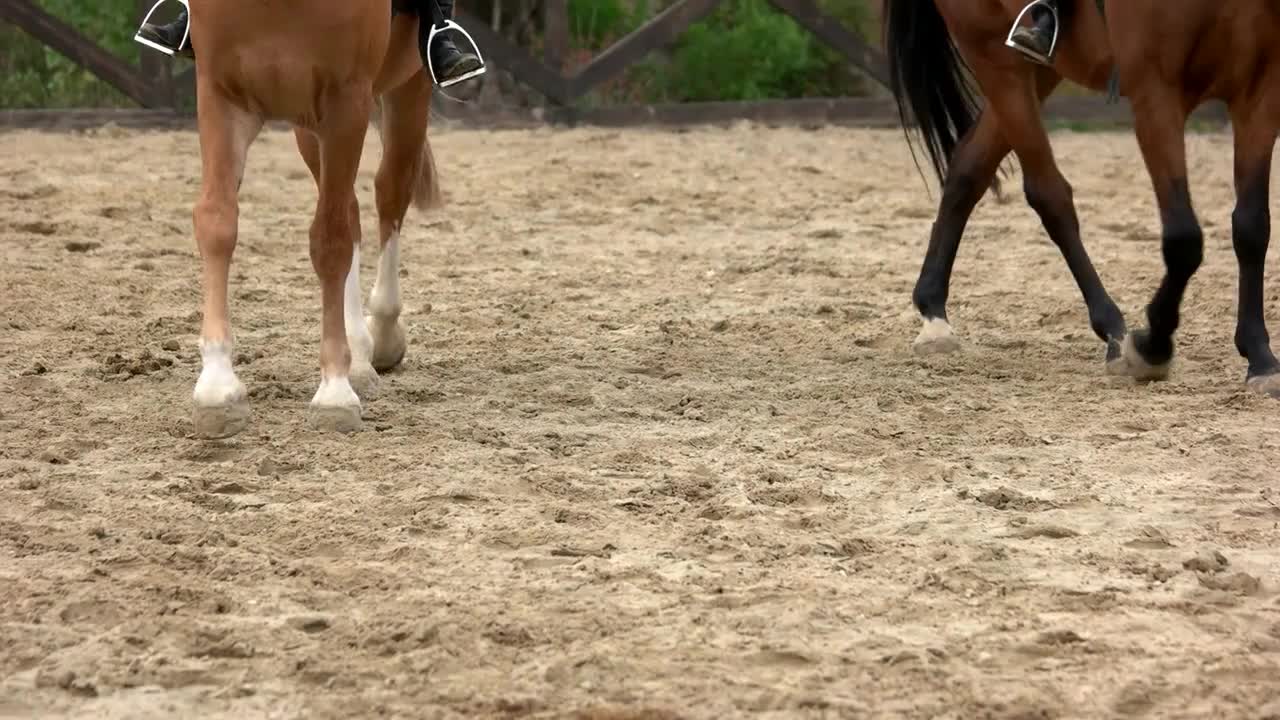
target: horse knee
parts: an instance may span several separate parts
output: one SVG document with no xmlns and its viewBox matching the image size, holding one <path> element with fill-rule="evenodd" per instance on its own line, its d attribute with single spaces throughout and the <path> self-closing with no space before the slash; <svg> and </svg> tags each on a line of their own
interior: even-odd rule
<svg viewBox="0 0 1280 720">
<path fill-rule="evenodd" d="M 236 202 L 219 199 L 204 198 L 197 202 L 193 210 L 193 222 L 198 246 L 202 256 L 206 258 L 222 258 L 229 257 L 233 251 L 236 243 L 238 222 L 238 208 Z"/>
<path fill-rule="evenodd" d="M 316 271 L 323 274 L 327 270 L 340 269 L 343 278 L 349 270 L 354 246 L 358 238 L 358 215 L 353 215 L 351 204 L 342 201 L 320 211 L 313 222 L 310 231 L 310 256 Z"/>
<path fill-rule="evenodd" d="M 1263 264 L 1268 249 L 1270 232 L 1270 218 L 1269 205 L 1265 200 L 1261 203 L 1243 201 L 1238 204 L 1232 215 L 1233 244 L 1238 260 L 1244 264 Z"/>
<path fill-rule="evenodd" d="M 1199 268 L 1203 260 L 1203 233 L 1199 223 L 1192 220 L 1166 225 L 1162 243 L 1163 256 L 1170 276 L 1189 279 Z"/>
</svg>

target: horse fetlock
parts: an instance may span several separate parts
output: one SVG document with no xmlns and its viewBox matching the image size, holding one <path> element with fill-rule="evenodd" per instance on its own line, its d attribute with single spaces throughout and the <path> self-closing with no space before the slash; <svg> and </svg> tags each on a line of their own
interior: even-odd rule
<svg viewBox="0 0 1280 720">
<path fill-rule="evenodd" d="M 1116 346 L 1126 336 L 1127 330 L 1125 316 L 1113 302 L 1108 300 L 1099 307 L 1090 308 L 1090 326 L 1095 335 L 1110 345 L 1115 342 Z"/>
<path fill-rule="evenodd" d="M 374 368 L 381 372 L 389 371 L 401 363 L 406 353 L 407 347 L 406 331 L 397 313 L 388 315 L 374 314 L 367 318 L 373 341 L 373 347 L 370 359 Z"/>
</svg>

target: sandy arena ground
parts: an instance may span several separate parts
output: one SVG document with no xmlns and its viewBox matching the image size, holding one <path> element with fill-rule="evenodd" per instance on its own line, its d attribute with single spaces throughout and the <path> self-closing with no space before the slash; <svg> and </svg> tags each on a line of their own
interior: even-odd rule
<svg viewBox="0 0 1280 720">
<path fill-rule="evenodd" d="M 318 380 L 318 291 L 305 249 L 315 191 L 288 133 L 270 132 L 255 145 L 244 187 L 232 311 L 254 414 L 249 432 L 217 444 L 191 438 L 189 400 L 198 367 L 199 267 L 189 222 L 199 174 L 196 136 L 186 133 L 0 134 L 0 716 L 111 718 L 579 717 L 584 718 L 935 718 L 1280 717 L 1280 404 L 1247 394 L 1233 343 L 1236 277 L 1231 244 L 1231 138 L 1192 136 L 1193 189 L 1208 234 L 1208 261 L 1190 291 L 1175 378 L 1154 387 L 1106 377 L 1074 283 L 1011 179 L 1011 202 L 984 201 L 970 226 L 953 285 L 952 319 L 967 345 L 958 356 L 918 358 L 909 349 L 919 325 L 909 301 L 935 205 L 897 131 L 739 128 L 679 133 L 639 131 L 436 132 L 434 141 L 450 206 L 407 224 L 404 277 L 411 354 L 366 410 L 366 431 L 350 438 L 309 431 L 304 411 Z M 1055 134 L 1099 271 L 1134 325 L 1162 270 L 1154 200 L 1131 134 Z M 380 149 L 371 132 L 360 184 L 366 238 L 374 235 L 372 179 Z M 1268 317 L 1280 324 L 1280 281 L 1270 281 Z"/>
</svg>

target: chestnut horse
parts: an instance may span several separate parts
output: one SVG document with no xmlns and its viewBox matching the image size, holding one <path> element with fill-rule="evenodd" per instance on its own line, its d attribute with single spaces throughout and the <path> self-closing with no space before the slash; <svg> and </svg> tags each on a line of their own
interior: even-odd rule
<svg viewBox="0 0 1280 720">
<path fill-rule="evenodd" d="M 196 57 L 198 120 L 202 167 L 201 193 L 193 214 L 195 235 L 203 263 L 202 369 L 194 390 L 194 424 L 198 437 L 230 437 L 248 425 L 248 392 L 232 370 L 233 336 L 228 316 L 228 279 L 238 231 L 238 194 L 249 148 L 267 120 L 286 121 L 294 127 L 298 148 L 318 187 L 318 199 L 310 233 L 310 257 L 321 288 L 320 382 L 310 406 L 313 424 L 323 429 L 353 431 L 361 428 L 361 395 L 367 399 L 377 385 L 377 372 L 394 368 L 404 357 L 406 342 L 400 319 L 398 236 L 411 200 L 422 210 L 440 202 L 434 162 L 426 134 L 432 87 L 419 53 L 417 15 L 391 13 L 391 0 L 279 0 L 205 0 L 191 4 L 191 38 Z M 381 252 L 367 323 L 361 305 L 359 266 L 360 220 L 354 185 L 375 102 L 380 106 L 383 153 L 375 185 Z"/>
<path fill-rule="evenodd" d="M 915 346 L 922 352 L 956 349 L 945 311 L 951 272 L 966 221 L 995 178 L 999 165 L 1011 150 L 1022 166 L 1027 203 L 1038 213 L 1050 238 L 1060 249 L 1083 294 L 1094 331 L 1108 344 L 1108 370 L 1148 381 L 1168 377 L 1184 290 L 1203 259 L 1203 233 L 1192 206 L 1187 176 L 1184 133 L 1189 114 L 1206 100 L 1224 101 L 1233 123 L 1237 203 L 1233 214 L 1233 243 L 1240 270 L 1236 348 L 1248 360 L 1247 387 L 1270 396 L 1280 396 L 1280 366 L 1271 350 L 1263 313 L 1263 273 L 1270 232 L 1269 185 L 1272 154 L 1280 121 L 1280 5 L 1270 0 L 1125 0 L 1121 2 L 1073 1 L 1052 68 L 1031 64 L 1003 44 L 1011 23 L 1028 0 L 886 0 L 886 40 L 894 92 L 905 124 L 913 117 L 943 186 L 942 199 L 913 299 L 926 324 Z M 1041 117 L 1040 105 L 1064 77 L 1095 90 L 1105 90 L 1114 68 L 1121 93 L 1132 102 L 1137 138 L 1153 185 L 1163 227 L 1162 247 L 1166 274 L 1147 309 L 1148 328 L 1127 335 L 1123 316 L 1105 290 L 1081 241 L 1071 187 L 1057 167 Z M 980 110 L 966 73 L 970 73 L 987 102 Z"/>
</svg>

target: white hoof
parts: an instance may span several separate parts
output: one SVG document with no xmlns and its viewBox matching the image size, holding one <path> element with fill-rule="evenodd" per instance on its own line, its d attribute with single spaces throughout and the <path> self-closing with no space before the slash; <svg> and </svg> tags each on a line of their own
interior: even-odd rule
<svg viewBox="0 0 1280 720">
<path fill-rule="evenodd" d="M 1108 370 L 1114 374 L 1122 374 L 1143 382 L 1162 381 L 1169 378 L 1171 366 L 1169 362 L 1153 365 L 1144 359 L 1137 349 L 1134 340 L 1135 333 L 1129 333 L 1125 339 L 1120 359 L 1109 364 Z"/>
<path fill-rule="evenodd" d="M 388 318 L 372 315 L 366 318 L 373 338 L 372 365 L 378 372 L 386 372 L 395 368 L 402 362 L 407 350 L 406 332 L 402 323 L 398 318 Z"/>
<path fill-rule="evenodd" d="M 1246 388 L 1255 393 L 1277 399 L 1280 399 L 1280 373 L 1253 377 L 1248 379 Z"/>
<path fill-rule="evenodd" d="M 309 419 L 310 425 L 317 430 L 347 433 L 356 432 L 362 429 L 362 412 L 361 403 L 348 378 L 340 377 L 323 379 L 310 404 Z"/>
<path fill-rule="evenodd" d="M 949 323 L 941 318 L 931 318 L 925 320 L 921 331 L 912 345 L 914 352 L 922 356 L 954 353 L 961 349 L 960 340 L 954 333 Z"/>
<path fill-rule="evenodd" d="M 234 436 L 247 428 L 250 416 L 250 408 L 247 397 L 242 396 L 221 405 L 207 406 L 196 404 L 193 411 L 193 423 L 195 435 L 202 439 L 221 439 Z"/>
</svg>

